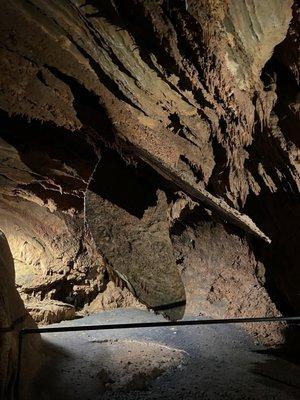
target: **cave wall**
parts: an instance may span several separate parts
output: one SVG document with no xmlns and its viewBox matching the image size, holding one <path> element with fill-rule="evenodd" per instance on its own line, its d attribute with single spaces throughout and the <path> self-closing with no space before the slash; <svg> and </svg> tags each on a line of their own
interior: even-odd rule
<svg viewBox="0 0 300 400">
<path fill-rule="evenodd" d="M 298 289 L 300 276 L 297 270 L 297 218 L 299 187 L 299 168 L 296 123 L 286 124 L 285 111 L 292 110 L 294 120 L 298 121 L 296 85 L 299 61 L 295 47 L 297 4 L 289 0 L 243 1 L 104 1 L 99 4 L 94 1 L 9 0 L 1 5 L 0 68 L 1 147 L 0 168 L 0 208 L 3 228 L 14 245 L 13 251 L 20 271 L 27 267 L 34 279 L 29 285 L 20 283 L 24 297 L 67 301 L 81 306 L 89 302 L 106 287 L 104 265 L 121 270 L 101 234 L 95 246 L 84 224 L 84 198 L 91 174 L 107 148 L 120 153 L 126 163 L 138 169 L 144 163 L 163 179 L 161 198 L 166 196 L 165 207 L 168 214 L 178 202 L 193 200 L 210 210 L 210 218 L 218 225 L 208 240 L 206 224 L 186 228 L 189 235 L 203 236 L 203 241 L 207 241 L 205 261 L 191 262 L 190 279 L 204 269 L 212 276 L 202 308 L 212 313 L 211 288 L 224 278 L 230 287 L 230 295 L 218 295 L 231 304 L 213 312 L 225 315 L 246 315 L 250 306 L 237 299 L 234 287 L 245 279 L 243 294 L 262 301 L 262 309 L 251 303 L 256 313 L 278 313 L 277 309 L 299 311 Z M 226 243 L 252 255 L 239 262 L 228 256 L 217 269 L 210 252 L 223 253 L 217 245 L 226 229 Z M 134 290 L 150 306 L 151 291 L 138 279 Z M 260 262 L 266 270 L 267 282 L 257 281 L 256 270 Z M 174 245 L 167 237 L 170 253 L 173 245 L 172 268 L 176 268 L 177 238 Z M 165 229 L 170 231 L 181 213 L 165 220 Z M 128 210 L 121 207 L 117 217 L 126 219 Z M 289 96 L 283 88 L 287 79 L 293 90 Z M 291 225 L 295 224 L 291 241 L 286 234 Z M 191 291 L 186 275 L 182 275 L 187 292 Z M 115 238 L 121 235 L 120 226 L 116 224 Z M 186 252 L 190 246 L 181 244 L 181 251 Z M 116 209 L 115 198 L 107 206 Z M 125 172 L 120 172 L 119 180 L 125 179 Z M 239 264 L 236 270 L 230 266 L 232 262 Z M 152 263 L 145 258 L 146 269 Z M 112 231 L 115 224 L 112 216 Z"/>
<path fill-rule="evenodd" d="M 95 255 L 91 242 L 83 230 L 83 192 L 94 164 L 95 156 L 88 146 L 62 130 L 61 135 L 52 128 L 44 129 L 41 124 L 27 123 L 12 119 L 2 118 L 1 157 L 1 228 L 5 232 L 13 253 L 17 277 L 16 282 L 22 296 L 28 306 L 39 314 L 41 310 L 38 303 L 43 299 L 43 307 L 50 306 L 57 310 L 64 310 L 64 317 L 75 315 L 75 310 L 61 304 L 59 309 L 55 301 L 63 301 L 75 306 L 82 306 L 96 297 L 104 282 L 103 262 L 100 255 Z M 21 139 L 25 134 L 26 140 Z"/>
<path fill-rule="evenodd" d="M 0 333 L 0 399 L 12 400 L 16 398 L 15 387 L 17 371 L 18 353 L 18 334 L 19 330 L 25 327 L 35 327 L 35 324 L 24 307 L 24 305 L 15 287 L 14 264 L 11 252 L 5 235 L 0 230 L 0 300 L 1 304 L 0 309 L 0 326 L 2 330 Z M 23 356 L 26 361 L 27 367 L 24 371 L 21 389 L 24 394 L 24 398 L 26 398 L 26 381 L 29 381 L 39 364 L 39 358 L 38 354 L 39 346 L 39 338 L 35 336 L 26 341 L 24 348 Z M 8 328 L 5 333 L 3 328 Z"/>
<path fill-rule="evenodd" d="M 186 313 L 193 315 L 212 316 L 216 318 L 232 318 L 262 316 L 279 316 L 280 312 L 270 297 L 266 288 L 266 271 L 263 263 L 259 261 L 253 250 L 248 238 L 223 226 L 217 219 L 212 219 L 210 215 L 196 206 L 188 213 L 182 213 L 171 228 L 171 238 L 173 245 L 175 258 L 186 291 Z M 284 343 L 285 324 L 277 324 L 271 327 L 267 324 L 260 324 L 256 326 L 252 324 L 246 324 L 242 327 L 261 343 L 268 345 Z"/>
</svg>

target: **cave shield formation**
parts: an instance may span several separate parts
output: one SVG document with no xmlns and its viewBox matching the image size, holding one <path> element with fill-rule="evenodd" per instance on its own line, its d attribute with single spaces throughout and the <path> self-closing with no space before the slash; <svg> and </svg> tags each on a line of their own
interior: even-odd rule
<svg viewBox="0 0 300 400">
<path fill-rule="evenodd" d="M 0 47 L 0 227 L 7 239 L 14 261 L 8 263 L 17 288 L 12 297 L 21 298 L 27 311 L 37 323 L 51 323 L 117 307 L 132 305 L 146 306 L 172 319 L 179 319 L 186 315 L 205 315 L 218 318 L 290 314 L 300 313 L 299 232 L 300 205 L 299 198 L 299 75 L 299 2 L 290 0 L 102 0 L 8 0 L 1 3 Z M 285 327 L 280 324 L 271 330 L 265 325 L 244 327 L 262 342 L 272 344 L 284 341 Z M 1 323 L 17 319 L 2 308 Z M 0 294 L 7 295 L 0 281 Z"/>
<path fill-rule="evenodd" d="M 179 271 L 176 264 L 169 232 L 168 205 L 166 194 L 144 176 L 139 176 L 137 170 L 141 174 L 142 167 L 137 169 L 129 165 L 116 153 L 106 152 L 100 159 L 90 181 L 85 196 L 85 218 L 87 225 L 96 244 L 114 270 L 139 300 L 156 311 L 160 311 L 170 319 L 179 319 L 184 315 L 185 301 L 185 290 Z"/>
</svg>

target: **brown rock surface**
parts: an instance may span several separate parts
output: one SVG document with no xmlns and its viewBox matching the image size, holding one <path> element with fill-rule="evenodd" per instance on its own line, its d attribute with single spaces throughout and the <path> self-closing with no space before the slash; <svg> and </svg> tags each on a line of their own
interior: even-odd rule
<svg viewBox="0 0 300 400">
<path fill-rule="evenodd" d="M 1 301 L 0 311 L 0 399 L 11 400 L 15 399 L 15 386 L 17 370 L 18 348 L 18 331 L 25 327 L 34 327 L 35 325 L 25 309 L 22 301 L 15 287 L 14 276 L 14 268 L 13 259 L 6 238 L 0 230 L 0 303 Z M 23 354 L 23 361 L 27 363 L 28 368 L 24 374 L 24 380 L 21 388 L 25 400 L 27 385 L 31 378 L 39 363 L 38 352 L 38 338 L 36 336 L 26 340 L 26 344 Z M 5 328 L 9 328 L 4 333 Z"/>
<path fill-rule="evenodd" d="M 171 229 L 171 238 L 173 243 L 176 260 L 185 287 L 187 303 L 186 314 L 210 316 L 221 319 L 224 315 L 229 318 L 245 317 L 280 316 L 280 313 L 270 298 L 265 287 L 265 273 L 264 266 L 257 260 L 246 239 L 242 239 L 236 234 L 226 231 L 222 225 L 211 220 L 207 214 L 201 212 L 196 208 L 185 220 L 177 220 Z M 251 323 L 243 326 L 249 332 L 255 336 L 259 341 L 269 345 L 284 342 L 284 324 L 278 324 L 275 329 L 267 324 L 260 324 L 256 326 Z"/>
<path fill-rule="evenodd" d="M 103 291 L 108 280 L 104 265 L 109 264 L 145 304 L 155 307 L 164 300 L 180 300 L 196 294 L 192 277 L 197 277 L 201 290 L 201 302 L 194 304 L 199 312 L 225 316 L 256 314 L 296 313 L 300 311 L 298 258 L 299 228 L 299 143 L 297 132 L 299 121 L 299 65 L 298 4 L 290 0 L 206 1 L 169 1 L 115 0 L 102 3 L 81 1 L 9 0 L 1 3 L 0 56 L 0 207 L 1 227 L 8 237 L 16 261 L 18 289 L 30 299 L 64 301 L 80 309 L 91 302 Z M 105 243 L 105 230 L 91 229 L 97 248 L 84 224 L 84 195 L 98 159 L 107 154 L 118 154 L 127 166 L 120 169 L 111 186 L 129 188 L 132 175 L 139 173 L 144 181 L 160 190 L 147 195 L 141 209 L 137 193 L 132 193 L 132 208 L 128 211 L 122 202 L 124 193 L 107 199 L 102 191 L 101 179 L 96 181 L 98 212 L 88 221 L 89 227 L 101 215 L 100 221 L 111 234 Z M 174 205 L 183 199 L 189 203 L 193 201 L 210 210 L 208 221 L 188 226 L 184 216 L 191 214 L 189 206 L 175 212 Z M 176 263 L 178 250 L 185 254 L 186 273 Z M 257 265 L 262 265 L 266 272 L 265 282 L 256 278 Z M 183 224 L 182 234 L 173 236 L 172 229 L 178 223 Z M 107 181 L 112 180 L 109 161 L 102 165 L 98 168 L 106 168 Z M 184 241 L 195 237 L 196 246 L 193 250 Z M 224 242 L 224 252 L 219 242 Z"/>
<path fill-rule="evenodd" d="M 114 281 L 109 281 L 104 291 L 98 294 L 98 295 L 90 304 L 85 306 L 82 312 L 89 314 L 112 309 L 116 308 L 127 307 L 132 307 L 142 309 L 146 307 L 140 303 L 129 290 L 125 286 L 123 289 L 115 285 Z"/>
<path fill-rule="evenodd" d="M 35 322 L 41 325 L 45 325 L 50 324 L 57 323 L 63 320 L 67 320 L 74 319 L 76 315 L 75 307 L 69 304 L 64 303 L 59 301 L 51 300 L 38 301 L 30 300 L 28 301 L 25 297 L 24 301 L 26 305 L 27 310 Z"/>
</svg>

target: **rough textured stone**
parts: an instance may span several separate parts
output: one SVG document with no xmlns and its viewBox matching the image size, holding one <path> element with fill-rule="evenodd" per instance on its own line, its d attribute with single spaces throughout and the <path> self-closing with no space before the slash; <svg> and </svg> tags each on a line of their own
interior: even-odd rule
<svg viewBox="0 0 300 400">
<path fill-rule="evenodd" d="M 18 348 L 18 331 L 25 327 L 34 327 L 35 325 L 25 309 L 22 301 L 15 287 L 14 276 L 14 268 L 13 259 L 6 238 L 0 230 L 0 312 L 0 329 L 8 328 L 7 332 L 0 332 L 0 399 L 11 400 L 15 399 L 15 386 L 17 370 Z M 24 399 L 26 399 L 27 385 L 39 364 L 38 353 L 38 338 L 35 336 L 26 341 L 26 345 L 24 348 L 23 356 L 27 363 L 27 368 L 23 376 L 21 390 L 24 394 Z"/>
<path fill-rule="evenodd" d="M 299 312 L 298 230 L 299 200 L 299 142 L 297 132 L 299 100 L 298 5 L 289 0 L 206 1 L 171 1 L 113 0 L 99 5 L 93 1 L 8 0 L 1 5 L 0 46 L 0 107 L 1 111 L 0 180 L 0 213 L 3 229 L 12 243 L 12 250 L 16 260 L 20 290 L 32 298 L 66 301 L 79 308 L 91 302 L 104 289 L 109 277 L 104 268 L 107 262 L 118 272 L 144 303 L 153 306 L 163 293 L 144 293 L 143 274 L 155 285 L 154 274 L 149 274 L 157 256 L 162 260 L 174 279 L 168 279 L 166 271 L 159 265 L 159 279 L 170 299 L 183 299 L 184 278 L 175 262 L 176 249 L 170 238 L 170 231 L 183 214 L 192 213 L 188 206 L 177 210 L 175 204 L 195 201 L 210 210 L 209 219 L 217 223 L 217 228 L 212 230 L 212 246 L 206 246 L 207 263 L 195 262 L 190 271 L 203 268 L 203 274 L 214 276 L 215 264 L 210 250 L 223 254 L 218 246 L 223 237 L 227 244 L 250 254 L 242 259 L 243 269 L 232 269 L 226 265 L 235 259 L 234 254 L 224 256 L 221 277 L 212 279 L 211 285 L 214 289 L 205 305 L 213 307 L 221 297 L 226 305 L 218 311 L 225 315 L 243 315 L 250 310 L 238 295 L 238 282 L 246 282 L 241 293 L 245 297 L 247 283 L 256 285 L 255 268 L 259 261 L 266 270 L 265 285 L 251 288 L 248 296 L 254 308 L 257 295 L 262 308 L 258 312 Z M 136 217 L 123 208 L 121 196 L 110 199 L 97 195 L 97 203 L 115 242 L 105 243 L 105 232 L 98 232 L 97 251 L 84 225 L 84 194 L 99 158 L 108 151 L 118 153 L 133 172 L 141 175 L 143 180 L 160 189 L 148 198 L 141 216 Z M 113 185 L 129 186 L 130 179 L 123 168 Z M 183 222 L 189 235 L 198 235 L 198 227 L 189 227 Z M 140 210 L 137 195 L 132 207 L 136 212 Z M 137 257 L 133 257 L 128 250 L 133 242 Z M 153 253 L 154 242 L 162 246 L 157 253 Z M 221 291 L 223 279 L 228 289 Z M 99 180 L 96 191 L 103 189 Z M 155 232 L 150 236 L 152 221 Z M 123 266 L 118 254 L 126 260 Z M 139 268 L 129 264 L 138 261 Z"/>
<path fill-rule="evenodd" d="M 166 315 L 174 319 L 182 318 L 184 312 L 185 296 L 185 290 L 174 258 L 172 245 L 169 234 L 168 203 L 166 194 L 156 186 L 142 177 L 136 175 L 133 167 L 126 167 L 125 161 L 119 156 L 109 154 L 100 160 L 98 167 L 94 174 L 85 199 L 87 223 L 96 243 L 118 275 L 123 279 L 138 299 L 152 308 L 157 310 L 162 309 Z M 122 182 L 118 179 L 121 174 L 124 176 Z"/>
<path fill-rule="evenodd" d="M 225 315 L 230 318 L 240 317 L 279 316 L 280 313 L 270 298 L 265 287 L 265 270 L 263 264 L 257 260 L 249 243 L 245 238 L 241 238 L 236 234 L 226 231 L 223 226 L 214 221 L 196 207 L 188 217 L 182 217 L 175 222 L 171 230 L 171 238 L 177 263 L 185 289 L 187 302 L 186 309 L 186 314 L 210 316 L 221 318 Z M 283 343 L 285 324 L 279 324 L 270 328 L 269 324 L 260 324 L 256 326 L 248 324 L 242 327 L 255 336 L 257 340 L 268 345 Z"/>
<path fill-rule="evenodd" d="M 141 309 L 147 308 L 139 302 L 130 291 L 126 287 L 122 288 L 118 286 L 112 281 L 109 281 L 104 291 L 98 294 L 98 295 L 90 304 L 85 306 L 82 313 L 85 314 L 95 313 L 101 311 L 109 310 L 117 308 L 127 307 L 131 307 Z"/>
<path fill-rule="evenodd" d="M 53 300 L 36 301 L 30 300 L 28 301 L 25 297 L 24 300 L 27 310 L 35 322 L 41 325 L 44 325 L 61 322 L 63 320 L 70 320 L 75 318 L 76 314 L 74 306 L 61 302 Z"/>
</svg>

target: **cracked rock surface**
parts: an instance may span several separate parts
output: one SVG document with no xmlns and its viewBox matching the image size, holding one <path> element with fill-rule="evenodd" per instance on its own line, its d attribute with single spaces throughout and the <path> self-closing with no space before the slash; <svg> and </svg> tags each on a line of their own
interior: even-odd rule
<svg viewBox="0 0 300 400">
<path fill-rule="evenodd" d="M 217 0 L 146 0 L 108 0 L 103 2 L 74 0 L 8 0 L 1 3 L 0 47 L 0 226 L 9 241 L 15 261 L 17 287 L 29 309 L 34 310 L 51 304 L 56 310 L 56 320 L 98 308 L 141 303 L 155 310 L 163 306 L 165 315 L 172 318 L 182 317 L 184 313 L 217 317 L 295 314 L 300 312 L 299 291 L 299 170 L 299 4 L 290 0 Z M 283 341 L 283 326 L 279 325 L 272 332 L 266 327 L 250 329 L 261 340 L 274 344 Z M 39 322 L 49 322 L 54 320 L 32 310 Z M 115 302 L 110 283 L 118 288 Z M 169 310 L 165 307 L 173 303 L 180 305 Z"/>
</svg>

